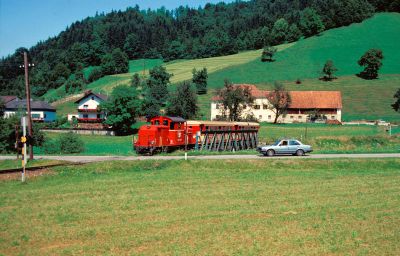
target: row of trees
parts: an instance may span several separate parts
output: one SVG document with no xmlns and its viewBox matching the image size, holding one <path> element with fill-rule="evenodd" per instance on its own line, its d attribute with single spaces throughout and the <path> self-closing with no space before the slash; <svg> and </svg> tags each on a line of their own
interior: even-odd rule
<svg viewBox="0 0 400 256">
<path fill-rule="evenodd" d="M 134 119 L 142 115 L 151 118 L 163 114 L 175 116 L 180 116 L 187 119 L 195 118 L 198 112 L 197 99 L 197 94 L 202 94 L 207 92 L 207 71 L 205 68 L 198 71 L 194 69 L 192 82 L 186 81 L 177 85 L 176 90 L 172 91 L 167 90 L 172 75 L 167 72 L 165 68 L 161 66 L 157 66 L 150 70 L 149 78 L 145 79 L 141 78 L 138 74 L 134 75 L 130 86 L 122 85 L 113 89 L 110 101 L 101 106 L 108 114 L 106 124 L 112 126 L 115 130 L 121 134 L 131 133 L 134 129 Z"/>
<path fill-rule="evenodd" d="M 101 71 L 97 68 L 89 80 L 97 78 L 104 74 L 125 72 L 126 68 L 112 68 L 124 61 L 124 57 L 115 59 L 114 49 L 120 49 L 129 59 L 146 58 L 162 58 L 166 61 L 183 58 L 200 58 L 230 54 L 243 50 L 258 49 L 264 46 L 294 41 L 303 36 L 307 37 L 319 33 L 323 30 L 359 22 L 373 15 L 374 10 L 397 10 L 398 6 L 385 0 L 334 0 L 330 1 L 318 0 L 252 0 L 229 3 L 207 4 L 203 7 L 193 8 L 181 6 L 172 11 L 162 8 L 155 10 L 140 10 L 138 6 L 122 11 L 113 11 L 107 14 L 99 14 L 74 23 L 57 36 L 37 44 L 29 50 L 30 61 L 36 64 L 30 73 L 33 95 L 40 96 L 51 88 L 56 88 L 67 81 L 69 76 L 84 67 L 93 66 L 102 66 Z M 23 87 L 23 71 L 17 67 L 23 62 L 21 53 L 28 49 L 20 48 L 13 55 L 0 59 L 0 94 L 20 95 Z M 70 87 L 78 87 L 75 82 Z"/>
<path fill-rule="evenodd" d="M 358 74 L 358 76 L 369 80 L 378 78 L 378 72 L 382 65 L 382 61 L 384 57 L 382 50 L 373 48 L 363 54 L 357 62 L 360 66 L 364 68 L 364 70 Z M 335 66 L 332 60 L 327 60 L 322 70 L 323 77 L 319 79 L 327 81 L 331 81 L 335 78 L 334 74 L 339 70 Z M 276 47 L 268 46 L 263 49 L 261 57 L 261 62 L 272 62 L 274 61 L 273 57 L 277 51 Z"/>
<path fill-rule="evenodd" d="M 363 54 L 357 62 L 360 66 L 365 69 L 357 75 L 365 79 L 369 79 L 369 80 L 378 78 L 378 72 L 382 65 L 382 61 L 384 57 L 382 50 L 378 49 L 370 49 Z M 334 64 L 332 60 L 328 60 L 323 67 L 322 72 L 325 75 L 321 79 L 326 81 L 330 81 L 335 79 L 334 73 L 338 71 Z"/>
</svg>

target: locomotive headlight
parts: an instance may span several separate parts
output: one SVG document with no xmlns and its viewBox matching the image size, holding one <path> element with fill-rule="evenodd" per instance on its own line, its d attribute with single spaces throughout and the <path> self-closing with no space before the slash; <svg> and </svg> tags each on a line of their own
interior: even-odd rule
<svg viewBox="0 0 400 256">
<path fill-rule="evenodd" d="M 154 139 L 152 142 L 151 140 L 151 144 L 154 145 L 155 143 Z"/>
</svg>

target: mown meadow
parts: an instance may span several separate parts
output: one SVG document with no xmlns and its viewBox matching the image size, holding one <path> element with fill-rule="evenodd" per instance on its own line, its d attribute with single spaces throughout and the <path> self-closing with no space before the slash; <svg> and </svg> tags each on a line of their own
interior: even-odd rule
<svg viewBox="0 0 400 256">
<path fill-rule="evenodd" d="M 56 167 L 50 175 L 28 179 L 25 185 L 16 180 L 0 181 L 0 216 L 0 254 L 7 255 L 134 255 L 138 254 L 219 255 L 302 255 L 400 255 L 400 236 L 398 229 L 400 222 L 400 159 L 384 159 L 288 160 L 263 158 L 259 160 L 157 161 L 106 162 L 70 167 Z"/>
</svg>

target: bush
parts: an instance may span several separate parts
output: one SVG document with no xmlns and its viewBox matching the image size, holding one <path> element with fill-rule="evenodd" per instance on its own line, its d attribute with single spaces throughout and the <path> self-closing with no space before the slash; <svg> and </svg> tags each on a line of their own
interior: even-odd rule
<svg viewBox="0 0 400 256">
<path fill-rule="evenodd" d="M 90 73 L 88 77 L 88 82 L 90 83 L 95 81 L 99 79 L 104 76 L 104 75 L 101 68 L 99 67 L 95 67 L 97 68 L 93 68 L 93 69 Z"/>
<path fill-rule="evenodd" d="M 58 141 L 61 153 L 80 153 L 84 151 L 85 149 L 84 143 L 81 139 L 79 135 L 75 134 L 76 133 L 68 132 L 70 133 L 61 134 L 59 137 Z"/>
<path fill-rule="evenodd" d="M 60 145 L 59 141 L 56 139 L 47 139 L 43 145 L 43 151 L 47 154 L 59 154 L 61 152 Z"/>
</svg>

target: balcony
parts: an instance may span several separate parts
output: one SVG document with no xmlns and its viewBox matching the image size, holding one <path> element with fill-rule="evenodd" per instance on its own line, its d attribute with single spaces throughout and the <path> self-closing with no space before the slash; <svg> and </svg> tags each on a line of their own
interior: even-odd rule
<svg viewBox="0 0 400 256">
<path fill-rule="evenodd" d="M 78 122 L 83 123 L 99 123 L 103 122 L 104 119 L 100 118 L 78 118 L 78 120 L 77 118 Z"/>
<path fill-rule="evenodd" d="M 89 112 L 93 112 L 91 113 L 96 112 L 101 112 L 97 109 L 78 109 L 78 112 L 87 112 L 85 113 Z"/>
</svg>

